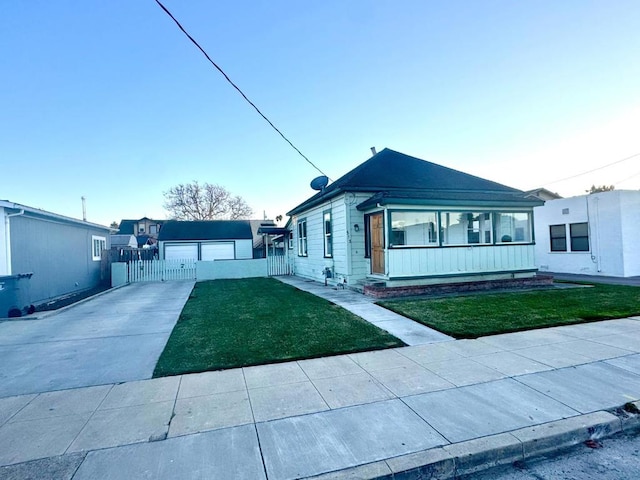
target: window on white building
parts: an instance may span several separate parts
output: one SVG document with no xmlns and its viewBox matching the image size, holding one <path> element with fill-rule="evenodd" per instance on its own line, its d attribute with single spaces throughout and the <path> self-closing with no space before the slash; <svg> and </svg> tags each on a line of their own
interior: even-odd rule
<svg viewBox="0 0 640 480">
<path fill-rule="evenodd" d="M 92 261 L 100 261 L 101 259 L 102 251 L 106 249 L 106 238 L 99 236 L 92 236 Z"/>
<path fill-rule="evenodd" d="M 578 223 L 570 224 L 570 239 L 571 251 L 580 252 L 589 252 L 589 240 L 588 223 Z"/>
<path fill-rule="evenodd" d="M 307 256 L 307 225 L 306 218 L 298 221 L 297 229 L 298 239 L 297 237 L 298 245 L 298 256 Z"/>
<path fill-rule="evenodd" d="M 558 225 L 550 225 L 550 248 L 552 252 L 567 252 L 566 232 L 566 228 L 564 224 Z"/>
<path fill-rule="evenodd" d="M 323 214 L 323 226 L 324 248 L 324 257 L 332 257 L 332 234 L 331 215 L 331 211 L 325 211 Z"/>
</svg>

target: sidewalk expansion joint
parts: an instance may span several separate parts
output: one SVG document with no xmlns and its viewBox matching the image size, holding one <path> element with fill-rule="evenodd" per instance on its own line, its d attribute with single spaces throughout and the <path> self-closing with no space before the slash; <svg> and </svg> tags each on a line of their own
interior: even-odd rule
<svg viewBox="0 0 640 480">
<path fill-rule="evenodd" d="M 640 401 L 607 411 L 599 411 L 497 434 L 433 448 L 426 450 L 340 470 L 307 477 L 308 480 L 334 480 L 346 478 L 355 478 L 363 480 L 394 480 L 449 479 L 478 472 L 502 465 L 520 462 L 554 452 L 559 452 L 586 442 L 597 443 L 597 441 L 623 432 L 628 433 L 640 431 L 640 414 L 634 411 L 640 409 Z"/>
</svg>

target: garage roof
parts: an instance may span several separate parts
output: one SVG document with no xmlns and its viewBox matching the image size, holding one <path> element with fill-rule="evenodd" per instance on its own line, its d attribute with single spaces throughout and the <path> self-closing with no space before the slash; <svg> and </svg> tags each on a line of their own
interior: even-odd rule
<svg viewBox="0 0 640 480">
<path fill-rule="evenodd" d="M 202 221 L 181 221 L 171 220 L 165 222 L 158 236 L 158 241 L 195 240 L 220 240 L 253 239 L 250 223 L 246 220 L 224 220 Z"/>
</svg>

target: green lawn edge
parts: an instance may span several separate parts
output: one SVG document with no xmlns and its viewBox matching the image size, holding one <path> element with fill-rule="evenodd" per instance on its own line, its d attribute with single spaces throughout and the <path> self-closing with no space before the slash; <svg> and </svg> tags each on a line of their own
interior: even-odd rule
<svg viewBox="0 0 640 480">
<path fill-rule="evenodd" d="M 197 282 L 182 312 L 154 369 L 153 378 L 158 377 L 275 363 L 404 346 L 403 342 L 392 335 L 333 303 L 274 279 L 265 278 Z"/>
<path fill-rule="evenodd" d="M 467 295 L 442 298 L 413 298 L 379 301 L 377 304 L 394 312 L 458 339 L 467 339 L 512 332 L 630 317 L 640 315 L 640 287 L 602 284 L 589 284 L 593 288 L 565 288 L 503 293 Z"/>
</svg>

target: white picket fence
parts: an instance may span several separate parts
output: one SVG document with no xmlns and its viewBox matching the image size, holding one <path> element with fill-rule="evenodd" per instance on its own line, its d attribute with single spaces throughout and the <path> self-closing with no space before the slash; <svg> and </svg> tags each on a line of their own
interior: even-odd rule
<svg viewBox="0 0 640 480">
<path fill-rule="evenodd" d="M 127 263 L 127 279 L 129 283 L 140 282 L 180 280 L 196 280 L 196 261 L 191 259 L 184 260 L 134 260 Z"/>
<path fill-rule="evenodd" d="M 276 255 L 267 257 L 267 261 L 268 275 L 271 276 L 290 275 L 290 269 L 289 260 L 287 256 L 281 255 Z"/>
</svg>

